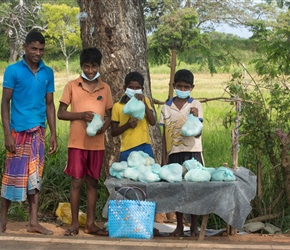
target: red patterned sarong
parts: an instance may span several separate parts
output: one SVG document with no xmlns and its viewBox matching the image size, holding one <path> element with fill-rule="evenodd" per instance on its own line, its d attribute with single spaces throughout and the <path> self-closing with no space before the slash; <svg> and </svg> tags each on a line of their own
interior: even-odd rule
<svg viewBox="0 0 290 250">
<path fill-rule="evenodd" d="M 26 200 L 28 194 L 35 194 L 35 189 L 40 190 L 42 182 L 42 177 L 44 165 L 45 147 L 45 129 L 38 126 L 23 132 L 18 132 L 12 131 L 12 135 L 16 142 L 16 153 L 14 154 L 7 151 L 6 157 L 5 170 L 4 175 L 2 179 L 1 196 L 8 200 L 15 201 L 22 201 Z"/>
</svg>

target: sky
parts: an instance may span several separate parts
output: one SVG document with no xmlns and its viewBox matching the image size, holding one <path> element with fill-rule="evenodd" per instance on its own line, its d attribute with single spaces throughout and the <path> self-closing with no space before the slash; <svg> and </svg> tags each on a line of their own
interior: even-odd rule
<svg viewBox="0 0 290 250">
<path fill-rule="evenodd" d="M 233 28 L 225 24 L 219 27 L 217 27 L 215 31 L 220 32 L 233 34 L 238 36 L 242 38 L 248 38 L 252 36 L 252 32 L 251 32 L 245 28 Z"/>
</svg>

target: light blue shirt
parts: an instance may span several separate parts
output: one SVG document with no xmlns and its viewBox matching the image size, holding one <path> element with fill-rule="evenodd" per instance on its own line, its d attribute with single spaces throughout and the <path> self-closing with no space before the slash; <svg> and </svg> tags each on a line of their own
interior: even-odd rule
<svg viewBox="0 0 290 250">
<path fill-rule="evenodd" d="M 39 70 L 34 74 L 30 69 L 23 57 L 22 60 L 8 66 L 5 71 L 3 81 L 3 87 L 8 88 L 13 90 L 11 104 L 11 113 L 10 128 L 18 132 L 27 130 L 37 126 L 45 127 L 46 119 L 46 93 L 54 93 L 54 76 L 53 71 L 50 67 L 46 66 L 42 60 L 39 63 Z"/>
</svg>

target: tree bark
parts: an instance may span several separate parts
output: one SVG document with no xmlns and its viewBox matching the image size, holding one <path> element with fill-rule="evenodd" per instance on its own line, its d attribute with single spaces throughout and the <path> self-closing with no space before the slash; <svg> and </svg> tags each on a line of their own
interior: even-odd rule
<svg viewBox="0 0 290 250">
<path fill-rule="evenodd" d="M 9 58 L 9 62 L 16 62 L 18 56 L 18 52 L 14 42 L 13 43 L 12 39 L 9 38 L 9 49 L 10 53 Z"/>
<path fill-rule="evenodd" d="M 150 79 L 147 57 L 147 42 L 142 5 L 140 0 L 78 0 L 81 12 L 87 12 L 88 18 L 81 22 L 81 35 L 83 48 L 96 46 L 102 52 L 103 56 L 101 68 L 100 72 L 102 80 L 109 84 L 111 87 L 114 103 L 118 101 L 124 92 L 123 88 L 125 75 L 132 71 L 137 71 L 144 75 L 145 81 L 144 91 L 146 95 L 151 101 L 153 106 Z M 105 157 L 103 169 L 108 173 L 109 168 L 113 162 L 118 161 L 120 144 L 120 138 L 116 137 L 112 138 L 109 129 L 106 134 L 106 144 Z M 156 162 L 161 163 L 161 136 L 159 127 L 157 125 L 150 127 L 150 134 Z"/>
<path fill-rule="evenodd" d="M 172 50 L 171 64 L 170 67 L 170 75 L 169 90 L 168 99 L 172 99 L 173 95 L 173 87 L 174 77 L 176 69 L 176 60 L 177 54 L 176 50 Z"/>
</svg>

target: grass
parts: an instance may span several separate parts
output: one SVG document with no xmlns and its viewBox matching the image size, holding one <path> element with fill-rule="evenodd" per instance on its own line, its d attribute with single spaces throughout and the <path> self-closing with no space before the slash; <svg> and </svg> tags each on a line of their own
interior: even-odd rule
<svg viewBox="0 0 290 250">
<path fill-rule="evenodd" d="M 63 173 L 66 164 L 67 156 L 67 142 L 69 127 L 69 122 L 65 121 L 61 121 L 57 119 L 58 148 L 57 153 L 46 157 L 46 165 L 43 182 L 43 187 L 40 197 L 40 210 L 44 216 L 42 219 L 47 221 L 47 218 L 53 217 L 59 202 L 69 202 L 69 196 L 70 178 Z M 230 128 L 224 128 L 222 124 L 225 114 L 232 108 L 230 104 L 222 101 L 211 101 L 203 103 L 204 115 L 203 145 L 205 165 L 209 167 L 219 167 L 225 162 L 231 163 L 231 137 Z M 211 98 L 224 96 L 224 90 L 226 83 L 230 78 L 230 74 L 219 74 L 213 75 L 199 73 L 195 75 L 195 87 L 192 92 L 192 97 L 197 99 L 202 98 Z M 167 99 L 169 83 L 169 73 L 165 72 L 165 68 L 157 69 L 152 68 L 151 72 L 160 72 L 158 73 L 151 73 L 151 88 L 153 98 L 163 101 Z M 67 80 L 65 72 L 61 73 L 55 72 L 55 84 L 56 88 L 55 95 L 55 101 L 56 109 L 58 108 L 64 85 L 66 84 Z M 106 201 L 107 195 L 107 191 L 103 183 L 104 179 L 101 179 L 99 187 L 99 201 L 97 206 L 96 217 L 101 220 L 101 210 Z M 82 191 L 80 209 L 86 213 L 85 188 Z M 0 147 L 1 156 L 0 160 L 1 166 L 4 166 L 5 154 L 5 150 L 4 143 Z M 20 212 L 19 204 L 16 204 L 11 211 L 19 214 L 24 220 L 28 218 Z M 222 221 L 216 217 L 211 216 L 212 223 L 217 227 L 221 226 Z M 155 108 L 159 118 L 161 106 L 156 104 Z M 70 79 L 76 78 L 79 74 L 71 74 Z M 4 142 L 3 133 L 0 133 L 0 140 Z M 10 214 L 10 218 L 16 218 L 15 213 Z M 28 205 L 24 203 L 23 206 Z"/>
</svg>

